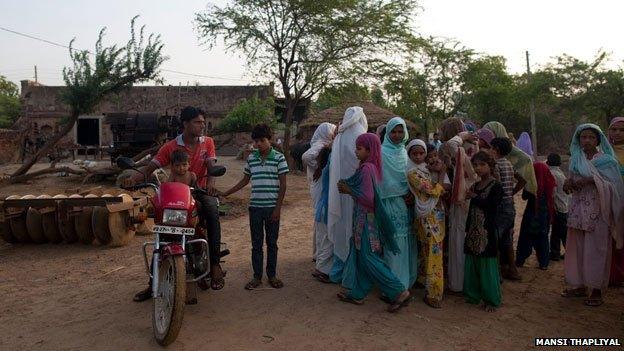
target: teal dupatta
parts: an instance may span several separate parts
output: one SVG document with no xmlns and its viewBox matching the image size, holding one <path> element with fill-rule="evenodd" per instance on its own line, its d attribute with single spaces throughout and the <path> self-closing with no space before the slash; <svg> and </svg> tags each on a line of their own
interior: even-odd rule
<svg viewBox="0 0 624 351">
<path fill-rule="evenodd" d="M 356 202 L 356 206 L 361 206 L 374 213 L 375 219 L 375 223 L 377 227 L 377 235 L 383 248 L 395 254 L 399 254 L 400 250 L 395 238 L 396 229 L 387 209 L 382 201 L 375 175 L 370 170 L 370 168 L 363 165 L 358 168 L 354 175 L 347 179 L 343 180 L 349 187 Z"/>
</svg>

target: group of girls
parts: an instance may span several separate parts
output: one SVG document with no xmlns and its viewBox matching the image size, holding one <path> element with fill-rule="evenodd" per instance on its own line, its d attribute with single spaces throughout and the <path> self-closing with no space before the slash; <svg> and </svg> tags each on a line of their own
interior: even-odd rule
<svg viewBox="0 0 624 351">
<path fill-rule="evenodd" d="M 440 308 L 444 291 L 462 293 L 468 303 L 483 303 L 487 311 L 494 311 L 502 302 L 501 279 L 520 280 L 517 266 L 521 266 L 535 247 L 541 269 L 548 265 L 548 227 L 553 216 L 554 194 L 557 184 L 547 165 L 533 160 L 529 155 L 513 145 L 503 125 L 498 122 L 489 122 L 479 129 L 456 118 L 449 118 L 440 125 L 441 147 L 430 146 L 420 139 L 410 140 L 404 119 L 396 116 L 375 133 L 367 133 L 368 125 L 361 107 L 350 107 L 338 126 L 323 122 L 317 129 L 311 141 L 311 148 L 303 155 L 315 210 L 314 239 L 315 277 L 322 282 L 340 284 L 344 289 L 337 297 L 343 301 L 360 305 L 374 285 L 378 286 L 390 312 L 396 312 L 411 300 L 410 288 L 425 288 L 424 302 L 431 307 Z M 567 288 L 562 296 L 585 296 L 587 305 L 602 304 L 601 292 L 610 279 L 622 281 L 622 232 L 621 219 L 622 169 L 614 156 L 624 159 L 624 119 L 613 121 L 611 129 L 622 128 L 610 138 L 618 151 L 617 155 L 598 126 L 587 124 L 579 126 L 571 142 L 570 177 L 562 188 L 571 194 L 565 264 Z M 517 251 L 512 247 L 515 210 L 513 195 L 520 191 L 528 202 L 521 228 Z"/>
</svg>

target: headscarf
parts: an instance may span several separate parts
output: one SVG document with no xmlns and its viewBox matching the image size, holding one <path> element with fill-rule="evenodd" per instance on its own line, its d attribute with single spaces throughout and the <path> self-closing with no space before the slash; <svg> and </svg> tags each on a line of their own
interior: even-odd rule
<svg viewBox="0 0 624 351">
<path fill-rule="evenodd" d="M 331 143 L 334 133 L 336 129 L 336 125 L 327 122 L 323 122 L 318 126 L 313 135 L 310 142 L 312 148 L 316 145 L 321 144 L 321 148 L 329 143 Z"/>
<path fill-rule="evenodd" d="M 313 206 L 316 206 L 322 195 L 322 182 L 314 181 L 314 176 L 315 172 L 319 166 L 317 160 L 319 153 L 332 142 L 333 135 L 336 129 L 336 125 L 325 122 L 319 125 L 315 131 L 310 142 L 310 148 L 302 156 L 302 158 L 306 164 L 307 175 Z"/>
<path fill-rule="evenodd" d="M 474 122 L 470 121 L 465 121 L 464 123 L 464 127 L 466 131 L 473 132 L 474 132 L 478 129 L 476 124 Z"/>
<path fill-rule="evenodd" d="M 557 187 L 556 181 L 549 168 L 545 163 L 541 162 L 536 162 L 533 164 L 536 177 L 537 185 L 537 195 L 536 200 L 538 201 L 543 196 L 545 196 L 547 201 L 547 207 L 550 214 L 551 221 L 554 213 L 554 200 L 553 195 L 554 191 Z M 536 210 L 537 212 L 537 205 Z"/>
<path fill-rule="evenodd" d="M 484 141 L 485 141 L 489 146 L 491 142 L 495 137 L 495 136 L 493 132 L 486 128 L 482 128 L 478 130 L 477 130 L 476 134 L 478 138 Z"/>
<path fill-rule="evenodd" d="M 415 204 L 414 209 L 417 217 L 423 217 L 429 215 L 438 203 L 438 197 L 429 197 L 423 200 L 418 194 L 418 190 L 412 187 L 408 180 L 408 183 L 410 190 L 415 196 Z M 406 168 L 406 176 L 408 177 L 412 172 L 416 172 L 419 178 L 423 178 L 427 181 L 431 182 L 431 175 L 425 162 L 418 164 L 414 163 L 411 159 L 408 158 L 408 164 Z M 420 139 L 413 139 L 407 146 L 408 154 L 410 149 L 415 146 L 421 146 L 425 151 L 425 155 L 427 152 L 427 148 L 425 142 Z"/>
<path fill-rule="evenodd" d="M 616 145 L 613 144 L 613 139 L 609 138 L 612 146 L 614 150 L 616 157 L 620 163 L 622 176 L 623 175 L 624 177 L 624 144 Z M 616 117 L 611 120 L 609 127 L 610 129 L 614 124 L 619 123 L 624 123 L 624 117 Z"/>
<path fill-rule="evenodd" d="M 407 179 L 405 173 L 408 157 L 405 144 L 409 137 L 405 121 L 399 117 L 394 117 L 387 122 L 386 132 L 382 146 L 383 176 L 383 180 L 380 185 L 380 192 L 383 199 L 405 195 L 409 190 Z M 403 126 L 404 132 L 404 139 L 395 145 L 390 138 L 391 131 L 398 126 Z"/>
<path fill-rule="evenodd" d="M 423 140 L 419 139 L 412 139 L 408 144 L 406 148 L 408 154 L 408 158 L 405 172 L 407 176 L 408 173 L 414 169 L 418 169 L 420 171 L 425 171 L 427 170 L 426 165 L 424 162 L 421 164 L 417 164 L 412 161 L 409 157 L 409 153 L 412 147 L 417 146 L 421 146 L 424 150 L 426 156 L 427 152 L 427 146 L 425 142 Z"/>
<path fill-rule="evenodd" d="M 367 131 L 368 126 L 366 118 L 362 108 L 357 106 L 346 109 L 343 119 L 333 143 L 330 161 L 328 207 L 328 238 L 334 245 L 334 253 L 341 261 L 346 261 L 349 251 L 349 241 L 352 235 L 352 224 L 353 200 L 349 195 L 339 194 L 337 184 L 339 180 L 349 178 L 354 174 L 358 167 L 359 163 L 355 155 L 355 142 L 357 137 Z"/>
<path fill-rule="evenodd" d="M 511 152 L 506 157 L 512 164 L 515 171 L 526 181 L 525 190 L 534 195 L 537 193 L 537 183 L 531 157 L 514 145 Z M 493 132 L 496 137 L 509 138 L 505 127 L 500 122 L 494 121 L 490 121 L 483 126 Z"/>
<path fill-rule="evenodd" d="M 459 117 L 452 117 L 446 119 L 441 123 L 439 127 L 440 133 L 440 137 L 443 142 L 445 142 L 449 140 L 460 133 L 460 132 L 465 131 L 465 125 Z"/>
<path fill-rule="evenodd" d="M 379 183 L 383 178 L 382 173 L 381 150 L 381 144 L 376 134 L 370 133 L 364 133 L 357 137 L 356 142 L 356 146 L 365 147 L 370 153 L 368 159 L 360 163 L 369 163 L 374 166 L 376 179 Z"/>
<path fill-rule="evenodd" d="M 570 147 L 571 155 L 569 169 L 572 174 L 593 178 L 600 198 L 600 211 L 605 222 L 609 224 L 612 235 L 616 242 L 616 246 L 618 249 L 622 247 L 624 239 L 622 230 L 615 230 L 616 223 L 620 218 L 622 207 L 621 199 L 624 199 L 624 184 L 619 169 L 619 162 L 615 159 L 613 149 L 601 129 L 596 124 L 586 123 L 578 126 L 572 139 Z M 580 136 L 581 132 L 588 129 L 591 129 L 597 132 L 600 137 L 599 144 L 597 148 L 600 153 L 595 156 L 592 160 L 588 160 L 580 144 Z"/>
<path fill-rule="evenodd" d="M 526 132 L 522 132 L 516 144 L 517 147 L 524 152 L 530 156 L 533 156 L 533 149 L 531 139 L 528 133 Z"/>
</svg>

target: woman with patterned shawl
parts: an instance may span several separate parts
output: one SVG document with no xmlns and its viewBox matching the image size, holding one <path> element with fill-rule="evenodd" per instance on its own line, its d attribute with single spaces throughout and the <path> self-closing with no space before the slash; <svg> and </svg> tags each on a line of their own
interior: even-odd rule
<svg viewBox="0 0 624 351">
<path fill-rule="evenodd" d="M 411 233 L 411 216 L 406 204 L 406 198 L 411 197 L 406 174 L 406 169 L 408 158 L 405 144 L 409 137 L 405 121 L 399 117 L 394 117 L 388 121 L 382 147 L 383 179 L 380 184 L 381 201 L 388 210 L 396 229 L 394 236 L 395 241 L 400 249 L 400 253 L 384 252 L 384 259 L 395 274 L 408 289 L 416 282 L 418 261 L 417 252 L 417 240 Z"/>
<path fill-rule="evenodd" d="M 568 229 L 565 259 L 565 279 L 567 287 L 561 295 L 567 297 L 587 296 L 587 288 L 591 293 L 584 303 L 589 306 L 600 306 L 603 302 L 602 293 L 608 285 L 609 279 L 611 253 L 613 238 L 617 247 L 621 249 L 623 241 L 622 232 L 615 229 L 621 212 L 624 189 L 619 163 L 614 156 L 614 152 L 606 137 L 598 126 L 590 123 L 578 126 L 572 140 L 570 148 L 570 177 L 564 184 L 564 191 L 572 193 L 569 206 Z"/>
<path fill-rule="evenodd" d="M 440 126 L 441 138 L 444 143 L 440 149 L 440 154 L 448 170 L 452 183 L 452 190 L 448 215 L 448 228 L 447 232 L 448 248 L 448 289 L 456 293 L 462 292 L 464 281 L 464 264 L 465 260 L 464 243 L 466 232 L 466 222 L 470 200 L 466 198 L 466 193 L 476 179 L 469 155 L 474 153 L 478 148 L 471 134 L 467 133 L 461 119 L 456 117 L 445 119 Z"/>
<path fill-rule="evenodd" d="M 430 159 L 433 172 L 428 169 L 426 160 L 427 156 L 427 145 L 421 139 L 414 139 L 408 144 L 407 149 L 410 156 L 406 172 L 410 189 L 415 199 L 413 227 L 419 242 L 419 265 L 418 282 L 424 285 L 426 294 L 424 298 L 425 303 L 434 308 L 441 308 L 441 301 L 443 296 L 444 284 L 443 253 L 443 243 L 445 235 L 445 210 L 444 205 L 440 199 L 445 190 L 443 184 L 451 185 L 440 160 L 435 156 Z M 418 160 L 418 152 L 424 152 L 425 156 Z M 441 171 L 436 171 L 435 167 L 440 167 Z M 435 148 L 430 152 L 435 153 Z"/>
<path fill-rule="evenodd" d="M 609 140 L 614 150 L 616 159 L 617 159 L 620 165 L 620 172 L 624 178 L 624 117 L 615 117 L 611 122 L 609 128 Z M 624 282 L 624 249 L 617 249 L 615 245 L 613 245 L 612 259 L 611 264 L 610 285 L 615 286 L 621 286 Z M 619 231 L 624 231 L 624 216 L 621 216 L 618 228 Z"/>
<path fill-rule="evenodd" d="M 389 213 L 380 199 L 378 187 L 383 178 L 380 141 L 376 134 L 366 133 L 359 136 L 356 141 L 356 155 L 360 161 L 360 165 L 354 175 L 347 179 L 342 179 L 338 184 L 338 188 L 341 193 L 350 195 L 354 199 L 353 216 L 353 235 L 350 241 L 350 252 L 345 264 L 342 285 L 347 291 L 337 294 L 340 300 L 360 305 L 373 286 L 377 285 L 383 294 L 393 301 L 387 311 L 395 312 L 408 303 L 410 294 L 406 287 L 394 273 L 381 257 L 382 251 L 385 255 L 390 253 L 399 254 L 400 250 L 394 236 L 395 227 Z"/>
</svg>

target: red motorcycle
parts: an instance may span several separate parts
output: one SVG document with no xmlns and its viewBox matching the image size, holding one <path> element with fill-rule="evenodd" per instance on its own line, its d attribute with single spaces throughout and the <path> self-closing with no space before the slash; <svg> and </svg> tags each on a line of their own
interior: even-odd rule
<svg viewBox="0 0 624 351">
<path fill-rule="evenodd" d="M 147 271 L 151 278 L 153 302 L 152 319 L 155 339 L 161 345 L 165 346 L 175 341 L 182 324 L 185 305 L 196 303 L 196 286 L 205 289 L 208 285 L 210 266 L 208 243 L 201 234 L 205 230 L 198 219 L 196 202 L 192 195 L 196 193 L 206 194 L 205 190 L 191 187 L 181 183 L 168 182 L 160 184 L 145 182 L 131 187 L 132 191 L 148 187 L 154 189 L 155 194 L 151 199 L 154 209 L 154 224 L 153 231 L 155 238 L 153 242 L 144 242 L 143 247 L 143 255 Z M 117 164 L 120 168 L 137 170 L 132 159 L 124 157 L 118 157 Z M 224 166 L 211 166 L 209 173 L 210 177 L 219 177 L 226 173 Z M 147 251 L 147 247 L 153 247 L 152 263 L 150 268 Z M 221 246 L 221 258 L 230 252 Z"/>
</svg>

